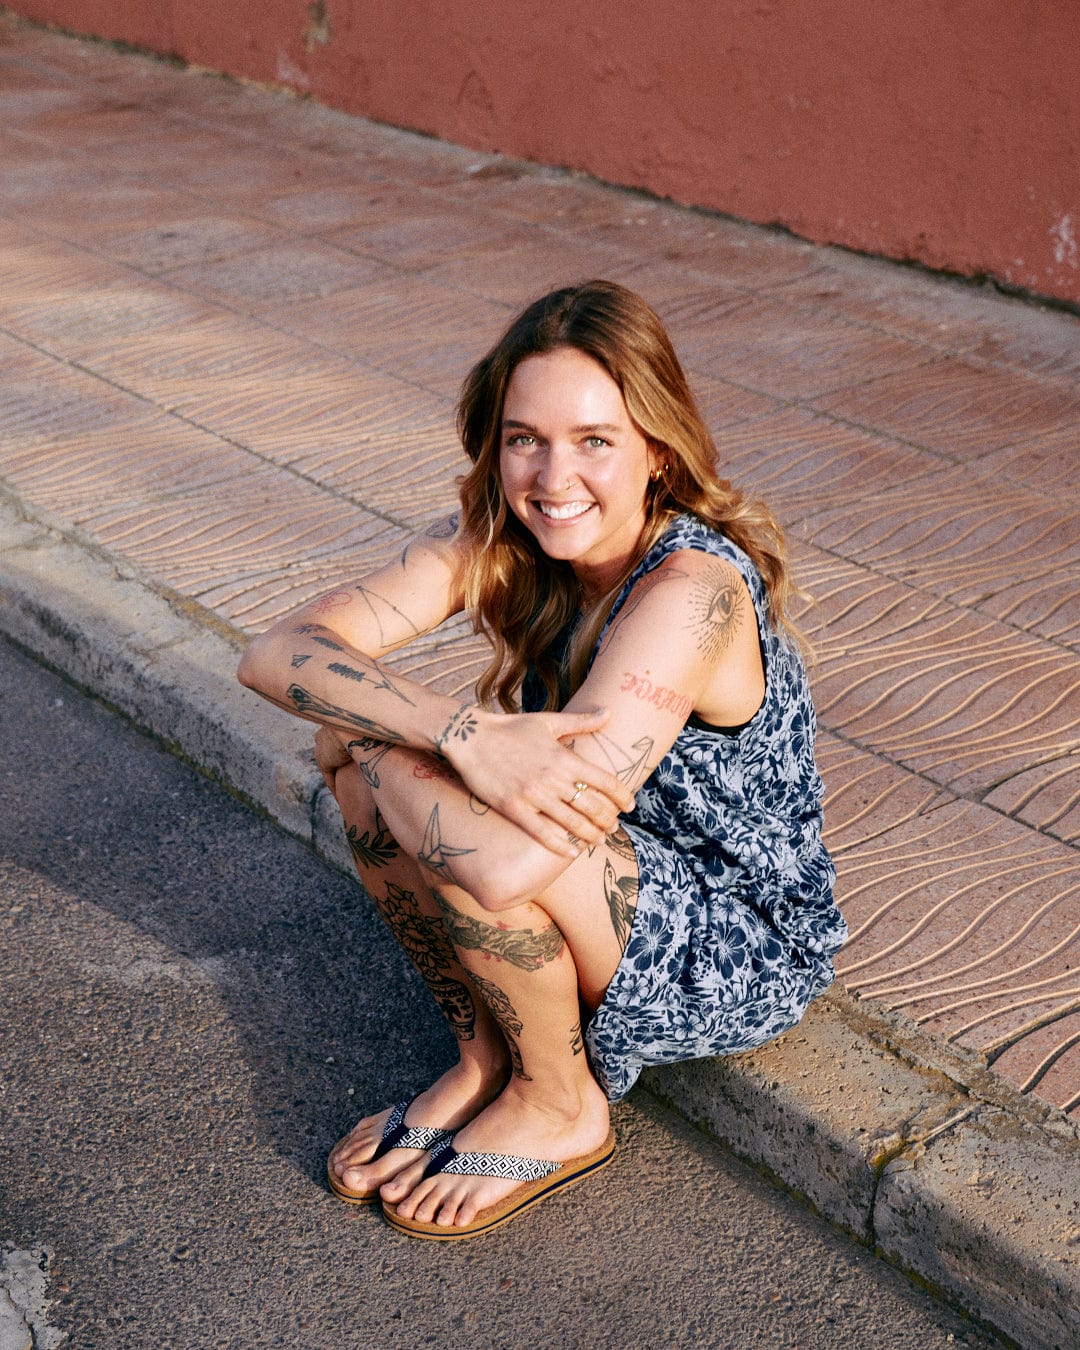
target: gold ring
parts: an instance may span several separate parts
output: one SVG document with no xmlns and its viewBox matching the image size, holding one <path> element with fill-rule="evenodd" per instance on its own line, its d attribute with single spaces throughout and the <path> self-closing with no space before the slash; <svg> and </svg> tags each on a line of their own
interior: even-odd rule
<svg viewBox="0 0 1080 1350">
<path fill-rule="evenodd" d="M 574 784 L 575 791 L 566 804 L 573 805 L 577 799 L 589 786 L 586 782 L 580 781 L 576 781 Z"/>
</svg>

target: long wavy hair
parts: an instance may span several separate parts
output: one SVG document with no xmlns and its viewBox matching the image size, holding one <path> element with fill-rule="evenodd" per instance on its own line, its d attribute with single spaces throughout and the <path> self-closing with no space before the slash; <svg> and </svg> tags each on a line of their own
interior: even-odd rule
<svg viewBox="0 0 1080 1350">
<path fill-rule="evenodd" d="M 692 512 L 744 550 L 757 566 L 766 587 L 771 622 L 799 643 L 800 638 L 787 613 L 797 592 L 790 575 L 781 527 L 766 507 L 717 475 L 717 449 L 701 417 L 679 361 L 661 320 L 644 300 L 618 283 L 596 280 L 550 292 L 527 307 L 471 371 L 462 388 L 457 415 L 458 432 L 473 468 L 460 480 L 463 531 L 473 550 L 466 581 L 466 603 L 477 631 L 486 634 L 494 648 L 492 661 L 476 687 L 480 701 L 512 710 L 526 669 L 532 664 L 547 694 L 547 707 L 554 708 L 583 681 L 592 650 L 616 596 L 627 577 L 677 513 Z M 595 359 L 619 388 L 632 421 L 657 454 L 664 472 L 647 490 L 646 523 L 636 553 L 610 591 L 581 616 L 582 591 L 570 564 L 548 558 L 507 504 L 499 469 L 504 399 L 513 370 L 527 357 L 570 347 Z M 556 653 L 556 636 L 580 618 L 563 662 Z"/>
</svg>

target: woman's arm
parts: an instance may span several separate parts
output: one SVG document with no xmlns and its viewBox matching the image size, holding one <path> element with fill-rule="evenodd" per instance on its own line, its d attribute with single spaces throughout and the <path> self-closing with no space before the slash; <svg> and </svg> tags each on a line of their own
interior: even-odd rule
<svg viewBox="0 0 1080 1350">
<path fill-rule="evenodd" d="M 352 736 L 374 737 L 384 742 L 430 749 L 460 702 L 386 670 L 379 659 L 429 632 L 462 609 L 462 546 L 436 529 L 412 542 L 397 562 L 312 600 L 252 641 L 237 670 L 240 682 L 291 713 Z"/>
<path fill-rule="evenodd" d="M 590 840 L 599 837 L 610 810 L 627 809 L 632 799 L 617 777 L 602 766 L 584 761 L 560 741 L 604 726 L 607 715 L 594 709 L 509 717 L 495 714 L 387 670 L 378 659 L 433 629 L 463 608 L 466 549 L 446 521 L 410 543 L 398 562 L 313 600 L 252 642 L 237 671 L 240 681 L 283 709 L 330 729 L 348 752 L 361 756 L 390 745 L 434 752 L 457 770 L 470 794 L 565 856 L 574 856 L 565 834 L 569 829 Z M 568 804 L 582 780 L 593 788 L 588 810 Z M 320 743 L 320 764 L 333 761 L 325 736 Z"/>
<path fill-rule="evenodd" d="M 686 552 L 671 556 L 635 588 L 596 659 L 588 677 L 569 705 L 572 710 L 602 702 L 610 715 L 602 728 L 576 736 L 573 748 L 581 760 L 611 772 L 629 791 L 636 791 L 668 751 L 692 710 L 721 725 L 748 721 L 760 704 L 764 688 L 756 615 L 745 584 L 734 566 L 705 554 Z M 382 811 L 398 842 L 428 867 L 465 889 L 484 907 L 497 912 L 538 896 L 573 860 L 498 813 L 487 813 L 452 781 L 441 781 L 437 764 L 420 755 L 388 755 L 385 762 L 388 793 Z M 593 840 L 577 836 L 587 846 Z"/>
</svg>

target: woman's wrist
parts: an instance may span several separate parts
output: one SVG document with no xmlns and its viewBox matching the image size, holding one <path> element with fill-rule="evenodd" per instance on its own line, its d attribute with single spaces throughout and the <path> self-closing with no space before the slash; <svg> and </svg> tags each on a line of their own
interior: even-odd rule
<svg viewBox="0 0 1080 1350">
<path fill-rule="evenodd" d="M 462 703 L 453 711 L 442 730 L 434 739 L 434 747 L 437 753 L 450 761 L 454 749 L 468 740 L 478 729 L 482 711 L 476 703 L 467 701 Z"/>
</svg>

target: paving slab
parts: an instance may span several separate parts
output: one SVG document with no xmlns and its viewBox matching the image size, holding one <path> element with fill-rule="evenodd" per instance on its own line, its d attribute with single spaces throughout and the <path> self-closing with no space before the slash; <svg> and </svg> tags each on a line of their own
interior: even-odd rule
<svg viewBox="0 0 1080 1350">
<path fill-rule="evenodd" d="M 994 1174 L 1035 1177 L 1026 1212 L 1033 1226 L 1076 1192 L 1080 1079 L 1076 963 L 1080 947 L 1080 700 L 1076 448 L 1080 438 L 1077 318 L 947 278 L 862 259 L 549 169 L 447 146 L 276 94 L 31 28 L 0 15 L 0 629 L 114 705 L 345 867 L 348 853 L 311 759 L 308 733 L 236 686 L 232 671 L 246 637 L 342 577 L 396 556 L 412 532 L 451 508 L 462 463 L 453 432 L 453 400 L 469 364 L 535 290 L 598 270 L 639 288 L 671 326 L 730 475 L 776 505 L 813 604 L 802 619 L 814 642 L 828 832 L 853 937 L 839 964 L 846 987 L 816 1007 L 798 1032 L 751 1056 L 657 1073 L 653 1086 L 853 1231 L 978 1312 L 981 1286 L 991 1318 L 1022 1344 L 1069 1344 L 1068 1299 L 1078 1302 L 1074 1242 L 994 1244 L 993 1209 L 970 1209 L 986 1187 L 949 1187 L 927 1146 L 978 1150 L 983 1135 L 1010 1139 Z M 485 664 L 484 647 L 461 622 L 398 655 L 399 667 L 448 691 L 467 690 Z M 946 1212 L 980 1238 L 954 1241 L 934 1226 Z M 930 1263 L 919 1242 L 952 1254 Z"/>
</svg>

